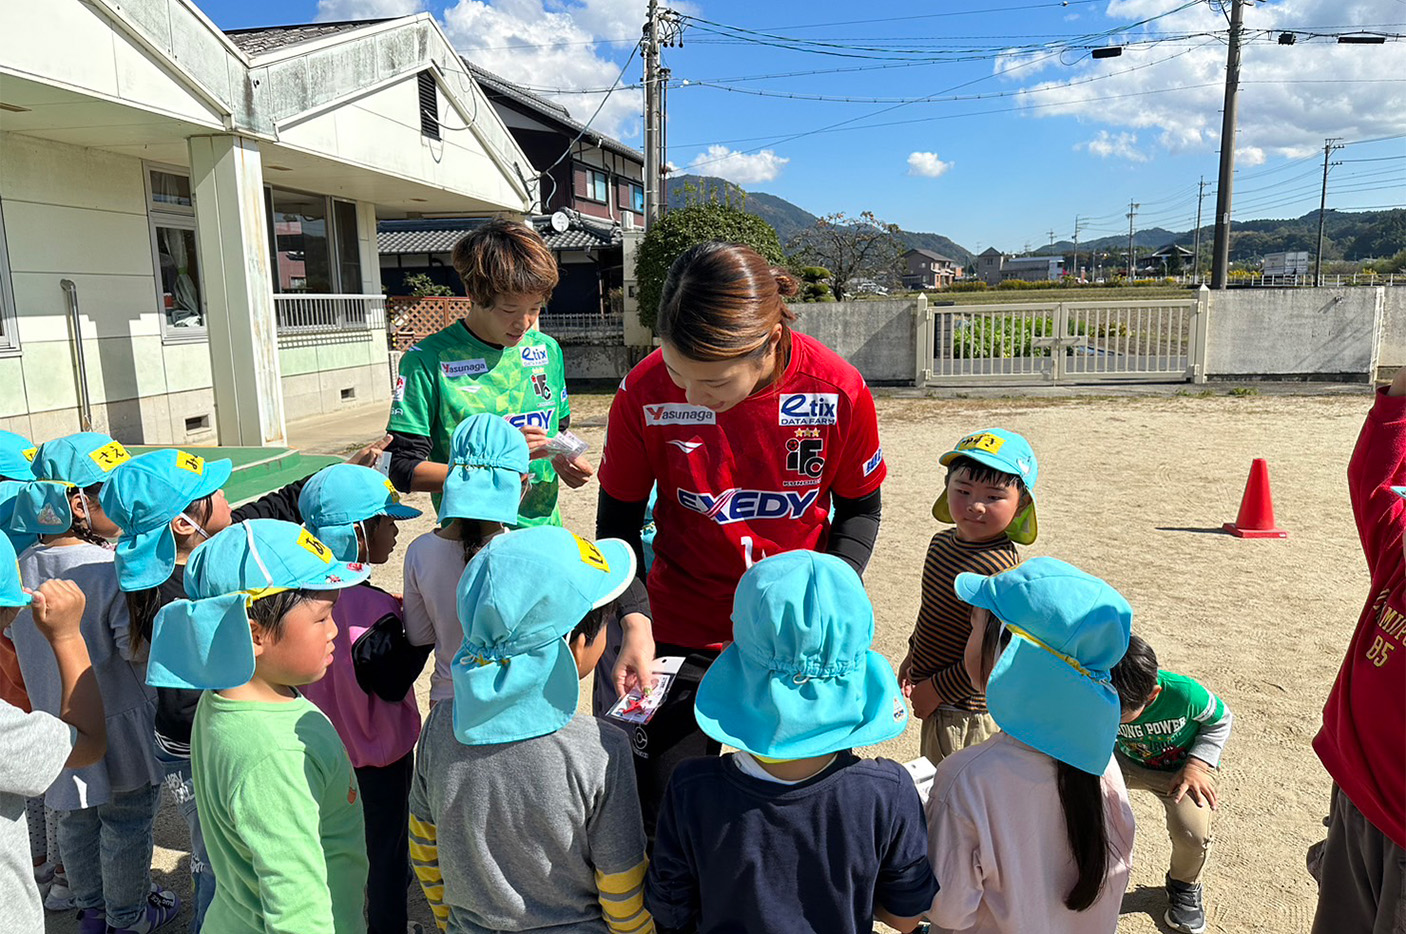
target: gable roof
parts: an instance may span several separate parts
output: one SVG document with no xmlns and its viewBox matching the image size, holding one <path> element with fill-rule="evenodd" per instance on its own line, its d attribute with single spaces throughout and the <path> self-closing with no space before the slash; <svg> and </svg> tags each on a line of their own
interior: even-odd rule
<svg viewBox="0 0 1406 934">
<path fill-rule="evenodd" d="M 644 157 L 642 152 L 588 127 L 572 118 L 564 106 L 540 96 L 520 86 L 461 57 L 465 66 L 492 101 L 495 97 L 507 99 L 550 121 L 560 125 L 573 135 L 579 133 L 584 140 L 643 165 Z"/>
<path fill-rule="evenodd" d="M 999 256 L 1003 254 L 993 246 L 994 247 L 989 247 L 978 255 L 982 256 L 993 255 Z"/>
<path fill-rule="evenodd" d="M 261 55 L 290 46 L 386 22 L 389 18 L 315 23 L 225 30 L 225 35 L 242 51 L 251 56 Z"/>
<path fill-rule="evenodd" d="M 933 260 L 949 263 L 956 263 L 955 260 L 947 256 L 922 248 L 915 248 L 909 250 L 905 255 L 918 254 Z"/>
</svg>

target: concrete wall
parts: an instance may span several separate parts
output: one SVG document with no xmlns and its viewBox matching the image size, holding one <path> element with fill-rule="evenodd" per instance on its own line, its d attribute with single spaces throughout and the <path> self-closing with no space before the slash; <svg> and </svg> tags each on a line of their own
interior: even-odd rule
<svg viewBox="0 0 1406 934">
<path fill-rule="evenodd" d="M 794 328 L 821 341 L 857 367 L 869 383 L 878 385 L 891 384 L 912 385 L 914 378 L 916 349 L 915 316 L 918 301 L 908 300 L 791 305 L 799 317 Z"/>
<path fill-rule="evenodd" d="M 1325 288 L 1321 289 L 1241 289 L 1211 292 L 1205 370 L 1208 378 L 1272 377 L 1366 380 L 1375 375 L 1376 343 L 1385 303 L 1385 288 Z"/>
<path fill-rule="evenodd" d="M 279 356 L 286 418 L 292 420 L 388 400 L 391 384 L 387 361 L 387 346 L 384 333 L 371 332 L 362 340 L 280 348 Z"/>
<path fill-rule="evenodd" d="M 1378 344 L 1378 371 L 1393 371 L 1406 365 L 1406 288 L 1398 287 L 1385 288 L 1385 298 Z"/>
</svg>

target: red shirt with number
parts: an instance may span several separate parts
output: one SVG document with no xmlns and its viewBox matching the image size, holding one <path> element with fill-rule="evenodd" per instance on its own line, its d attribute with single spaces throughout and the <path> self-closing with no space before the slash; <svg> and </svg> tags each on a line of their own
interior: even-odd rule
<svg viewBox="0 0 1406 934">
<path fill-rule="evenodd" d="M 1344 660 L 1324 708 L 1323 725 L 1312 745 L 1339 788 L 1370 822 L 1398 846 L 1406 847 L 1406 647 L 1406 554 L 1402 554 L 1406 530 L 1406 501 L 1393 488 L 1406 486 L 1406 397 L 1392 397 L 1380 390 L 1362 431 L 1348 469 L 1350 498 L 1371 577 L 1370 590 Z"/>
<path fill-rule="evenodd" d="M 730 641 L 732 601 L 736 584 L 750 564 L 777 553 L 801 549 L 823 551 L 827 545 L 831 494 L 853 500 L 877 491 L 886 474 L 872 395 L 856 368 L 812 337 L 793 332 L 790 358 L 782 379 L 721 414 L 686 402 L 684 391 L 674 384 L 657 349 L 627 375 L 613 401 L 599 479 L 605 493 L 626 502 L 644 501 L 657 483 L 655 557 L 648 581 L 656 640 L 692 648 Z"/>
</svg>

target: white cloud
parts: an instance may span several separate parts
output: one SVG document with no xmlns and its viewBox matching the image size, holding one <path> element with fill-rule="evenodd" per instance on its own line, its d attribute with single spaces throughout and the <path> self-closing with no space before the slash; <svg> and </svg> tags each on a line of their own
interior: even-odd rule
<svg viewBox="0 0 1406 934">
<path fill-rule="evenodd" d="M 320 22 L 358 20 L 397 17 L 416 13 L 425 9 L 423 0 L 318 0 L 316 20 Z"/>
<path fill-rule="evenodd" d="M 699 153 L 689 164 L 689 168 L 698 174 L 716 176 L 741 184 L 770 181 L 777 177 L 790 158 L 778 156 L 773 150 L 766 149 L 750 154 L 732 150 L 722 144 L 715 144 L 708 147 L 707 152 Z"/>
<path fill-rule="evenodd" d="M 1263 41 L 1263 36 L 1307 25 L 1396 22 L 1400 16 L 1399 0 L 1284 0 L 1245 8 L 1245 35 L 1262 37 L 1244 46 L 1236 147 L 1247 165 L 1272 157 L 1299 157 L 1321 147 L 1324 137 L 1336 136 L 1351 140 L 1406 133 L 1406 83 L 1352 83 L 1352 79 L 1380 79 L 1406 73 L 1406 43 L 1388 43 L 1381 46 L 1339 45 L 1330 39 L 1301 39 L 1291 47 Z M 1208 38 L 1195 45 L 1130 46 L 1120 57 L 1096 61 L 1088 59 L 1066 70 L 1057 56 L 1042 60 L 1025 53 L 1013 53 L 997 60 L 994 71 L 1007 79 L 1028 82 L 1018 99 L 1032 117 L 1074 117 L 1103 125 L 1143 132 L 1166 151 L 1208 153 L 1218 149 L 1226 55 L 1224 38 Z M 1226 30 L 1226 21 L 1213 4 L 1198 4 L 1122 35 L 1132 42 L 1143 32 L 1201 34 Z M 1133 22 L 1173 9 L 1176 0 L 1111 0 L 1105 14 L 1111 19 Z M 1091 140 L 1082 147 L 1096 154 L 1105 142 L 1116 150 L 1118 136 Z M 1033 74 L 1056 69 L 1063 71 L 1058 81 L 1032 82 Z"/>
<path fill-rule="evenodd" d="M 952 163 L 940 160 L 936 153 L 916 151 L 910 154 L 907 159 L 908 170 L 907 175 L 930 178 L 936 178 L 944 174 L 952 167 Z"/>
<path fill-rule="evenodd" d="M 458 0 L 443 11 L 444 28 L 454 46 L 472 62 L 511 81 L 531 88 L 604 89 L 613 86 L 630 52 L 631 42 L 606 42 L 637 38 L 645 18 L 647 0 L 500 0 Z M 639 90 L 617 90 L 606 99 L 599 115 L 591 122 L 592 128 L 618 138 L 638 135 L 642 118 L 642 96 Z M 586 123 L 605 97 L 604 93 L 545 93 L 541 94 L 567 108 L 573 118 Z M 638 82 L 640 66 L 637 56 L 620 82 L 621 86 Z M 378 0 L 321 0 L 321 2 L 374 3 Z"/>
<path fill-rule="evenodd" d="M 1075 144 L 1074 148 L 1104 158 L 1116 157 L 1133 162 L 1146 162 L 1150 157 L 1136 147 L 1138 137 L 1136 133 L 1122 132 L 1111 134 L 1107 130 L 1102 130 L 1092 139 Z"/>
</svg>

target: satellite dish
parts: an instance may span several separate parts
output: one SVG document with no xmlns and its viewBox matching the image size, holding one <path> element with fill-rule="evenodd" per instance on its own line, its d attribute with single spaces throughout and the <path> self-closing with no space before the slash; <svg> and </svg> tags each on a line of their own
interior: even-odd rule
<svg viewBox="0 0 1406 934">
<path fill-rule="evenodd" d="M 558 233 L 564 233 L 569 230 L 571 221 L 568 215 L 562 211 L 556 211 L 551 215 L 550 222 L 553 230 Z"/>
</svg>

